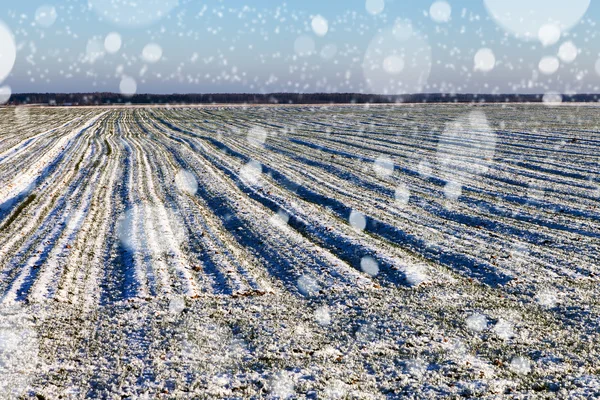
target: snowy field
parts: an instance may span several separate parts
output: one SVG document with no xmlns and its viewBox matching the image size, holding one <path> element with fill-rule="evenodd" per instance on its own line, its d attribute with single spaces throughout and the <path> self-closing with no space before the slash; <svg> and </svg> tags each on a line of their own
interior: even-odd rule
<svg viewBox="0 0 600 400">
<path fill-rule="evenodd" d="M 495 105 L 400 105 L 396 106 L 311 106 L 146 108 L 10 108 L 0 109 L 0 392 L 7 398 L 251 398 L 372 399 L 461 397 L 586 398 L 600 396 L 599 307 L 600 189 L 600 110 L 597 106 Z"/>
</svg>

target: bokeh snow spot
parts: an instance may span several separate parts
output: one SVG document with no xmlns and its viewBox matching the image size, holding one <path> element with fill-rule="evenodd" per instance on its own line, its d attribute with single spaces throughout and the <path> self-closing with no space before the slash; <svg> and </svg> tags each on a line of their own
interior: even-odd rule
<svg viewBox="0 0 600 400">
<path fill-rule="evenodd" d="M 393 160 L 388 156 L 382 155 L 377 158 L 374 163 L 373 168 L 378 177 L 382 178 L 386 178 L 392 175 L 394 171 L 395 166 Z"/>
<path fill-rule="evenodd" d="M 268 135 L 267 131 L 264 128 L 260 127 L 254 127 L 249 130 L 247 135 L 247 139 L 250 144 L 254 146 L 260 147 L 264 145 L 267 139 Z"/>
<path fill-rule="evenodd" d="M 142 54 L 142 59 L 146 62 L 151 63 L 155 63 L 159 61 L 162 57 L 163 51 L 161 46 L 155 43 L 151 43 L 146 45 L 143 49 Z"/>
<path fill-rule="evenodd" d="M 503 319 L 499 319 L 497 323 L 495 324 L 493 328 L 493 332 L 499 337 L 504 340 L 507 340 L 513 337 L 514 337 L 514 333 L 513 324 L 508 321 Z"/>
<path fill-rule="evenodd" d="M 531 364 L 530 360 L 522 356 L 515 356 L 517 357 L 513 357 L 511 361 L 509 366 L 510 370 L 517 374 L 525 375 L 531 372 Z"/>
<path fill-rule="evenodd" d="M 13 35 L 11 31 L 5 24 L 0 21 L 0 82 L 4 81 L 6 77 L 10 74 L 14 65 L 16 58 L 16 46 Z"/>
<path fill-rule="evenodd" d="M 0 87 L 0 105 L 7 103 L 9 101 L 12 94 L 12 90 L 11 90 L 10 86 L 5 85 Z"/>
<path fill-rule="evenodd" d="M 409 202 L 411 194 L 409 189 L 406 184 L 402 183 L 395 189 L 394 198 L 395 196 L 395 201 L 400 205 L 407 205 Z"/>
<path fill-rule="evenodd" d="M 113 32 L 111 32 L 105 37 L 104 46 L 106 52 L 110 54 L 112 54 L 117 53 L 120 49 L 122 45 L 122 39 L 119 33 Z"/>
<path fill-rule="evenodd" d="M 462 186 L 459 182 L 453 181 L 449 181 L 444 187 L 444 193 L 445 197 L 453 201 L 457 201 L 460 197 L 462 194 Z"/>
<path fill-rule="evenodd" d="M 464 185 L 478 176 L 486 173 L 495 156 L 497 137 L 496 133 L 490 126 L 483 111 L 473 111 L 468 114 L 457 119 L 447 124 L 439 139 L 437 149 L 437 157 L 442 175 L 449 183 L 443 192 L 450 198 L 458 198 L 460 194 L 459 186 Z"/>
<path fill-rule="evenodd" d="M 482 48 L 475 53 L 474 60 L 474 69 L 477 71 L 488 72 L 494 69 L 496 63 L 496 59 L 494 54 L 492 50 L 488 48 Z"/>
<path fill-rule="evenodd" d="M 394 94 L 417 93 L 422 92 L 427 83 L 431 71 L 432 61 L 432 53 L 431 48 L 424 37 L 414 30 L 411 22 L 407 20 L 397 20 L 393 26 L 376 35 L 370 43 L 364 56 L 362 68 L 366 83 L 373 92 L 381 94 Z"/>
<path fill-rule="evenodd" d="M 415 378 L 420 379 L 424 376 L 428 368 L 428 364 L 423 360 L 418 358 L 416 359 L 408 360 L 405 364 L 406 372 Z"/>
<path fill-rule="evenodd" d="M 169 300 L 169 313 L 172 314 L 180 314 L 186 308 L 185 299 L 181 296 L 172 296 Z"/>
<path fill-rule="evenodd" d="M 350 224 L 355 230 L 360 231 L 364 230 L 366 226 L 366 218 L 364 214 L 360 212 L 353 210 L 352 210 L 349 216 L 349 222 Z"/>
<path fill-rule="evenodd" d="M 136 94 L 137 90 L 137 85 L 136 80 L 131 77 L 127 76 L 123 76 L 121 80 L 119 86 L 120 93 L 125 96 L 131 97 L 132 96 Z"/>
<path fill-rule="evenodd" d="M 554 291 L 552 291 L 549 289 L 545 289 L 538 292 L 535 297 L 535 301 L 543 307 L 549 309 L 555 307 L 558 301 L 558 298 Z"/>
<path fill-rule="evenodd" d="M 361 266 L 361 270 L 372 277 L 375 277 L 379 272 L 379 266 L 376 260 L 370 256 L 366 256 L 361 259 L 360 266 Z"/>
<path fill-rule="evenodd" d="M 403 71 L 404 67 L 404 60 L 398 55 L 390 55 L 383 60 L 383 67 L 384 71 L 391 75 L 395 75 L 399 74 Z"/>
<path fill-rule="evenodd" d="M 590 4 L 591 0 L 552 1 L 544 0 L 528 0 L 524 2 L 521 0 L 484 0 L 485 5 L 488 12 L 503 29 L 521 40 L 531 41 L 539 39 L 539 33 L 543 26 L 551 24 L 557 27 L 561 32 L 565 32 L 577 24 L 585 14 Z"/>
<path fill-rule="evenodd" d="M 446 1 L 436 1 L 430 6 L 429 14 L 432 20 L 438 23 L 444 23 L 450 21 L 451 15 L 452 10 L 450 4 Z"/>
<path fill-rule="evenodd" d="M 365 7 L 368 13 L 374 15 L 380 14 L 384 10 L 385 6 L 385 0 L 366 0 L 365 5 Z"/>
<path fill-rule="evenodd" d="M 560 27 L 555 24 L 549 23 L 543 25 L 538 32 L 538 38 L 544 47 L 550 46 L 555 44 L 559 41 L 561 36 L 561 32 Z"/>
<path fill-rule="evenodd" d="M 144 0 L 143 4 L 135 1 L 127 0 L 88 0 L 88 5 L 102 17 L 115 24 L 120 26 L 131 27 L 137 27 L 146 26 L 155 22 L 168 15 L 170 11 L 179 4 L 179 0 Z"/>
<path fill-rule="evenodd" d="M 324 395 L 326 399 L 335 400 L 339 400 L 346 399 L 348 395 L 349 387 L 347 384 L 339 380 L 334 380 L 328 384 L 324 391 Z"/>
<path fill-rule="evenodd" d="M 249 186 L 260 187 L 262 186 L 262 170 L 263 172 L 262 164 L 254 160 L 252 160 L 247 163 L 240 169 L 239 176 L 242 181 Z"/>
<path fill-rule="evenodd" d="M 420 284 L 430 279 L 426 272 L 428 267 L 421 265 L 412 265 L 406 267 L 404 271 L 406 282 L 411 286 L 419 286 Z"/>
<path fill-rule="evenodd" d="M 319 15 L 317 15 L 312 19 L 311 24 L 314 33 L 318 36 L 325 36 L 328 32 L 329 29 L 328 22 L 323 16 Z"/>
<path fill-rule="evenodd" d="M 332 59 L 336 56 L 337 52 L 337 46 L 334 44 L 328 44 L 322 47 L 320 54 L 321 58 L 328 60 Z"/>
<path fill-rule="evenodd" d="M 314 313 L 314 317 L 316 321 L 319 325 L 326 326 L 331 324 L 331 316 L 329 308 L 327 306 L 323 306 L 318 308 L 317 308 Z"/>
<path fill-rule="evenodd" d="M 425 160 L 422 161 L 421 160 L 417 166 L 417 171 L 422 178 L 425 179 L 432 177 L 433 173 L 433 167 L 432 167 L 430 162 Z"/>
<path fill-rule="evenodd" d="M 282 371 L 274 376 L 271 381 L 271 395 L 282 400 L 287 399 L 295 395 L 295 385 L 293 380 L 288 372 Z"/>
<path fill-rule="evenodd" d="M 302 275 L 297 281 L 297 285 L 300 292 L 305 296 L 311 296 L 319 293 L 321 287 L 317 281 L 312 277 L 308 275 Z"/>
<path fill-rule="evenodd" d="M 278 212 L 272 215 L 269 219 L 270 224 L 276 227 L 281 229 L 287 226 L 288 222 L 289 222 L 290 216 L 284 211 L 283 210 L 279 210 Z"/>
<path fill-rule="evenodd" d="M 175 183 L 179 191 L 192 195 L 195 195 L 198 189 L 198 183 L 193 173 L 189 171 L 185 170 L 179 170 L 175 177 Z"/>
<path fill-rule="evenodd" d="M 303 57 L 312 55 L 315 51 L 315 44 L 314 40 L 310 37 L 306 35 L 301 35 L 303 36 L 298 37 L 294 43 L 294 47 L 295 53 L 299 56 Z"/>
<path fill-rule="evenodd" d="M 18 106 L 14 108 L 15 119 L 21 124 L 28 123 L 30 120 L 30 112 L 29 107 L 25 106 Z"/>
<path fill-rule="evenodd" d="M 38 25 L 46 28 L 52 26 L 55 22 L 57 18 L 57 13 L 55 7 L 48 5 L 44 5 L 36 9 L 35 16 L 35 21 Z"/>
<path fill-rule="evenodd" d="M 552 106 L 560 105 L 562 103 L 563 99 L 562 95 L 557 92 L 548 92 L 543 95 L 542 100 L 545 105 Z"/>
<path fill-rule="evenodd" d="M 567 41 L 559 47 L 558 56 L 563 62 L 568 63 L 572 63 L 577 57 L 579 51 L 575 44 L 571 41 Z"/>
<path fill-rule="evenodd" d="M 142 253 L 153 258 L 157 258 L 164 257 L 165 254 L 170 254 L 186 240 L 186 235 L 184 225 L 180 216 L 172 210 L 162 205 L 155 205 L 148 203 L 134 204 L 119 218 L 117 231 L 120 242 L 127 249 L 133 252 Z"/>
<path fill-rule="evenodd" d="M 555 73 L 558 69 L 560 65 L 560 62 L 557 57 L 551 56 L 544 56 L 540 61 L 538 65 L 539 71 L 546 75 L 551 75 Z"/>
<path fill-rule="evenodd" d="M 481 332 L 487 329 L 488 325 L 487 317 L 479 313 L 475 313 L 466 318 L 465 322 L 468 329 L 478 332 Z"/>
<path fill-rule="evenodd" d="M 596 74 L 600 76 L 600 59 L 598 59 L 595 63 L 595 70 Z"/>
<path fill-rule="evenodd" d="M 85 61 L 91 64 L 93 64 L 100 59 L 105 55 L 104 41 L 99 37 L 91 37 L 88 41 L 86 45 Z"/>
</svg>

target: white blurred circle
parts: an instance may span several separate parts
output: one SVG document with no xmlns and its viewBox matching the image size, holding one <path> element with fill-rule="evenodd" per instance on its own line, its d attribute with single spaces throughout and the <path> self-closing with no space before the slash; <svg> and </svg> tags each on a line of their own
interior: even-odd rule
<svg viewBox="0 0 600 400">
<path fill-rule="evenodd" d="M 18 106 L 14 108 L 15 116 L 15 117 L 19 123 L 28 123 L 30 120 L 30 112 L 28 107 L 24 106 Z"/>
<path fill-rule="evenodd" d="M 536 302 L 542 306 L 546 308 L 554 308 L 558 302 L 558 298 L 554 292 L 549 289 L 545 289 L 538 292 L 535 297 Z"/>
<path fill-rule="evenodd" d="M 372 277 L 376 276 L 379 272 L 379 267 L 377 261 L 371 257 L 367 256 L 362 258 L 360 263 L 361 269 L 364 272 Z"/>
<path fill-rule="evenodd" d="M 538 40 L 540 29 L 547 24 L 553 24 L 563 33 L 576 25 L 586 12 L 590 4 L 591 0 L 571 0 L 567 1 L 561 0 L 554 1 L 542 0 L 484 0 L 485 5 L 489 13 L 502 28 L 516 37 L 522 40 Z"/>
<path fill-rule="evenodd" d="M 529 373 L 530 371 L 531 373 L 531 362 L 526 358 L 521 356 L 517 356 L 512 359 L 509 366 L 510 370 L 514 372 L 515 373 L 524 375 Z"/>
<path fill-rule="evenodd" d="M 179 216 L 173 211 L 162 205 L 155 205 L 148 203 L 134 204 L 124 214 L 120 216 L 117 231 L 118 237 L 122 245 L 129 250 L 135 252 L 141 252 L 151 257 L 158 258 L 174 250 L 169 246 L 178 246 L 185 241 L 186 235 L 183 222 Z M 149 246 L 148 242 L 155 242 Z"/>
<path fill-rule="evenodd" d="M 277 398 L 282 399 L 286 399 L 290 398 L 296 394 L 294 382 L 287 372 L 282 371 L 273 378 L 270 384 L 271 388 L 271 394 Z"/>
<path fill-rule="evenodd" d="M 312 20 L 311 25 L 314 32 L 317 36 L 325 36 L 327 33 L 329 29 L 328 22 L 325 18 L 320 15 L 316 15 Z"/>
<path fill-rule="evenodd" d="M 410 21 L 398 21 L 393 27 L 385 30 L 381 33 L 376 35 L 369 45 L 363 61 L 363 71 L 366 82 L 373 93 L 382 94 L 394 94 L 421 93 L 427 82 L 432 66 L 431 48 L 422 36 L 413 29 Z"/>
<path fill-rule="evenodd" d="M 497 323 L 494 325 L 493 330 L 499 337 L 505 340 L 507 340 L 513 337 L 514 335 L 514 330 L 512 324 L 508 321 L 501 319 L 499 319 Z"/>
<path fill-rule="evenodd" d="M 321 289 L 319 283 L 313 278 L 307 275 L 302 275 L 297 281 L 298 288 L 301 293 L 305 296 L 311 296 L 318 293 Z"/>
<path fill-rule="evenodd" d="M 428 267 L 419 265 L 410 265 L 406 267 L 404 272 L 407 283 L 412 286 L 417 286 L 430 279 L 426 273 Z"/>
<path fill-rule="evenodd" d="M 546 75 L 550 75 L 555 73 L 558 69 L 560 65 L 559 59 L 553 56 L 544 56 L 540 61 L 538 67 L 540 71 L 541 72 Z"/>
<path fill-rule="evenodd" d="M 337 46 L 333 44 L 326 44 L 321 50 L 320 55 L 323 59 L 327 59 L 328 60 L 334 58 L 337 53 Z"/>
<path fill-rule="evenodd" d="M 239 174 L 241 181 L 250 186 L 254 186 L 258 187 L 262 186 L 261 175 L 262 177 L 262 164 L 254 160 L 252 160 L 240 168 Z"/>
<path fill-rule="evenodd" d="M 538 32 L 538 38 L 543 46 L 550 46 L 556 43 L 560 40 L 561 34 L 560 27 L 555 24 L 550 23 L 542 25 Z"/>
<path fill-rule="evenodd" d="M 327 306 L 323 306 L 316 309 L 314 313 L 315 319 L 319 325 L 325 326 L 330 325 L 331 321 L 331 317 L 329 309 Z"/>
<path fill-rule="evenodd" d="M 427 373 L 428 365 L 426 362 L 420 359 L 412 359 L 406 362 L 406 372 L 415 378 L 420 379 Z"/>
<path fill-rule="evenodd" d="M 474 69 L 480 71 L 484 72 L 488 72 L 494 69 L 496 63 L 496 59 L 494 54 L 492 50 L 488 48 L 483 48 L 478 50 L 474 57 Z"/>
<path fill-rule="evenodd" d="M 11 72 L 15 62 L 16 58 L 16 47 L 13 35 L 9 28 L 5 24 L 0 21 L 0 82 L 4 81 L 4 80 Z"/>
<path fill-rule="evenodd" d="M 476 313 L 471 315 L 465 320 L 468 329 L 478 332 L 481 332 L 488 328 L 488 321 L 486 317 L 482 314 Z"/>
<path fill-rule="evenodd" d="M 248 132 L 247 136 L 247 140 L 251 145 L 255 146 L 260 147 L 264 145 L 268 137 L 268 132 L 264 128 L 260 127 L 252 127 Z"/>
<path fill-rule="evenodd" d="M 143 60 L 149 63 L 155 63 L 159 61 L 162 57 L 163 51 L 160 45 L 154 43 L 150 43 L 145 46 L 142 52 L 142 56 Z"/>
<path fill-rule="evenodd" d="M 382 155 L 377 158 L 373 164 L 373 168 L 378 177 L 382 178 L 382 179 L 390 176 L 393 174 L 395 166 L 393 160 L 388 156 Z"/>
<path fill-rule="evenodd" d="M 102 17 L 115 24 L 120 26 L 137 27 L 149 25 L 163 18 L 174 8 L 178 5 L 179 0 L 146 0 L 142 3 L 136 1 L 126 0 L 88 0 L 88 3 L 95 12 Z"/>
<path fill-rule="evenodd" d="M 405 205 L 409 203 L 410 197 L 411 194 L 409 188 L 404 184 L 402 184 L 396 188 L 395 193 L 395 201 L 401 205 Z"/>
<path fill-rule="evenodd" d="M 433 169 L 430 162 L 426 160 L 420 161 L 417 166 L 417 170 L 419 174 L 422 178 L 430 178 L 433 174 Z"/>
<path fill-rule="evenodd" d="M 443 23 L 449 21 L 451 17 L 451 7 L 449 3 L 445 1 L 435 1 L 431 6 L 429 12 L 430 16 L 432 20 L 438 23 Z"/>
<path fill-rule="evenodd" d="M 444 187 L 444 195 L 449 199 L 455 201 L 459 200 L 458 199 L 462 194 L 462 187 L 461 183 L 454 181 L 449 181 Z"/>
<path fill-rule="evenodd" d="M 395 75 L 401 73 L 404 68 L 404 61 L 400 56 L 396 55 L 390 55 L 384 59 L 383 63 L 383 67 L 384 71 L 391 75 Z"/>
<path fill-rule="evenodd" d="M 577 57 L 578 53 L 578 49 L 573 42 L 567 41 L 560 46 L 558 53 L 559 58 L 564 62 L 569 63 L 573 62 Z"/>
<path fill-rule="evenodd" d="M 364 230 L 366 226 L 366 217 L 360 212 L 353 210 L 352 210 L 349 217 L 349 222 L 350 224 L 355 230 L 360 231 Z"/>
<path fill-rule="evenodd" d="M 341 400 L 349 398 L 348 394 L 349 390 L 349 386 L 344 382 L 340 380 L 334 380 L 329 382 L 323 393 L 325 399 L 334 400 Z"/>
<path fill-rule="evenodd" d="M 600 76 L 600 59 L 598 59 L 595 64 L 595 69 L 596 73 Z"/>
<path fill-rule="evenodd" d="M 179 170 L 175 178 L 175 182 L 178 189 L 183 192 L 187 193 L 191 195 L 195 195 L 198 189 L 198 183 L 193 173 L 189 171 L 185 170 Z"/>
<path fill-rule="evenodd" d="M 294 45 L 294 49 L 297 55 L 302 56 L 308 56 L 314 53 L 315 49 L 315 44 L 314 40 L 310 37 L 306 35 L 302 35 L 296 39 Z"/>
<path fill-rule="evenodd" d="M 415 33 L 413 30 L 411 22 L 407 20 L 404 21 L 400 20 L 395 23 L 392 29 L 392 34 L 397 40 L 402 41 L 409 40 Z"/>
<path fill-rule="evenodd" d="M 488 167 L 494 158 L 497 140 L 497 135 L 490 126 L 484 112 L 477 110 L 458 118 L 447 124 L 438 141 L 437 156 L 443 177 L 449 182 L 444 189 L 446 196 L 452 199 L 457 199 L 461 194 L 463 184 L 488 171 Z"/>
<path fill-rule="evenodd" d="M 281 210 L 278 211 L 278 212 L 274 214 L 269 218 L 269 222 L 274 226 L 280 228 L 280 229 L 284 227 L 288 224 L 290 217 L 285 211 Z"/>
<path fill-rule="evenodd" d="M 385 6 L 385 1 L 383 0 L 366 0 L 365 6 L 368 13 L 375 15 L 379 14 L 384 10 Z"/>
<path fill-rule="evenodd" d="M 107 52 L 111 54 L 117 53 L 120 49 L 122 45 L 122 39 L 119 33 L 113 32 L 107 35 L 104 42 L 104 47 L 106 51 Z"/>
<path fill-rule="evenodd" d="M 184 311 L 186 307 L 185 300 L 182 296 L 172 296 L 169 301 L 169 313 L 174 314 L 179 314 Z"/>
<path fill-rule="evenodd" d="M 94 37 L 89 39 L 86 46 L 86 53 L 85 60 L 90 63 L 94 63 L 105 55 L 104 43 L 100 38 Z"/>
<path fill-rule="evenodd" d="M 560 94 L 556 92 L 549 92 L 544 94 L 542 100 L 544 104 L 551 106 L 555 105 L 559 105 L 561 104 L 563 99 L 561 94 Z"/>
<path fill-rule="evenodd" d="M 121 80 L 119 87 L 120 89 L 120 93 L 126 96 L 133 96 L 137 91 L 137 85 L 136 81 L 132 78 L 127 76 L 124 76 Z"/>
<path fill-rule="evenodd" d="M 43 27 L 48 27 L 52 26 L 55 22 L 57 18 L 57 13 L 55 7 L 48 5 L 38 7 L 35 13 L 35 23 Z"/>
<path fill-rule="evenodd" d="M 12 94 L 12 91 L 10 87 L 5 85 L 0 87 L 0 105 L 4 104 L 8 102 Z"/>
</svg>

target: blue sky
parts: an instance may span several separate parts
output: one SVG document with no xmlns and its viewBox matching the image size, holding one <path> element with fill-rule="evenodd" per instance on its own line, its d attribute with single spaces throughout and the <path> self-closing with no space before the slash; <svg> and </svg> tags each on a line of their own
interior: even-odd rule
<svg viewBox="0 0 600 400">
<path fill-rule="evenodd" d="M 598 92 L 599 78 L 596 66 L 600 52 L 598 37 L 600 5 L 586 0 L 557 1 L 473 0 L 412 1 L 394 0 L 299 1 L 235 0 L 148 0 L 131 9 L 129 0 L 49 0 L 14 2 L 0 12 L 0 20 L 12 31 L 17 49 L 16 60 L 11 73 L 0 85 L 8 85 L 13 92 L 55 92 L 120 91 L 133 81 L 136 93 L 279 92 L 355 92 L 378 93 L 428 92 L 497 93 L 567 93 Z M 105 47 L 106 36 L 112 33 L 121 37 L 121 47 L 112 53 Z M 162 51 L 158 60 L 142 56 L 147 45 Z M 319 14 L 326 22 L 326 32 L 313 29 L 312 21 Z M 379 12 L 377 1 L 384 5 L 383 11 Z M 548 28 L 539 36 L 541 27 Z M 560 37 L 552 37 L 557 30 Z"/>
</svg>

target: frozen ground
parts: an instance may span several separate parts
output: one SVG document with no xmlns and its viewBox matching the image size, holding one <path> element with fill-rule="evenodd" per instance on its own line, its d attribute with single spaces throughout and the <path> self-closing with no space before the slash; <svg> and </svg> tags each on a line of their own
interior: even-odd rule
<svg viewBox="0 0 600 400">
<path fill-rule="evenodd" d="M 600 233 L 600 164 L 599 109 L 595 106 L 493 105 L 347 106 L 343 107 L 69 108 L 6 108 L 0 110 L 0 392 L 7 398 L 314 398 L 506 398 L 587 398 L 600 396 L 598 252 Z"/>
</svg>

